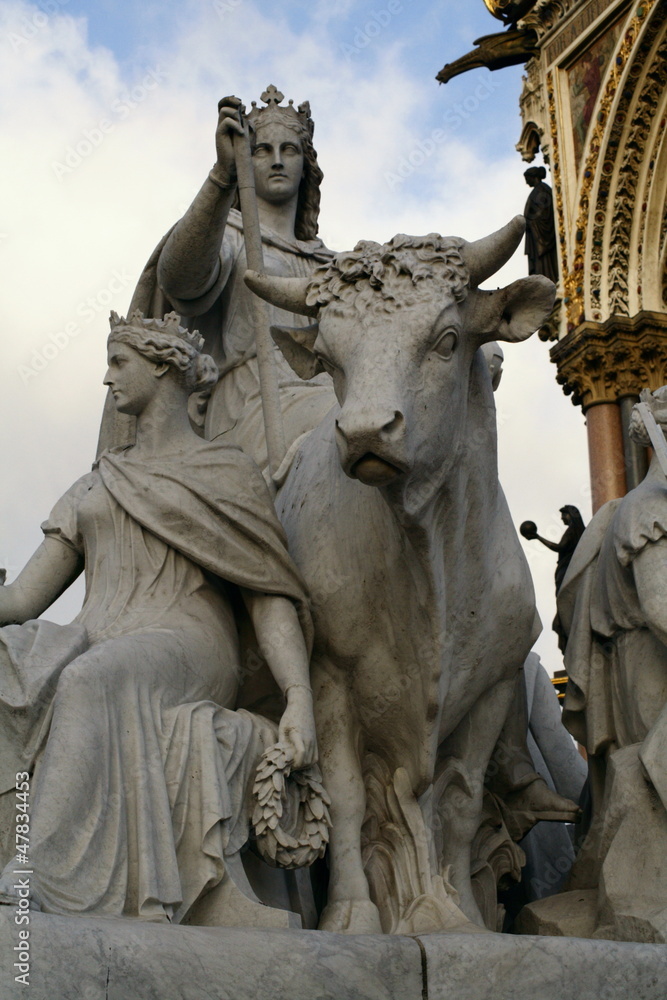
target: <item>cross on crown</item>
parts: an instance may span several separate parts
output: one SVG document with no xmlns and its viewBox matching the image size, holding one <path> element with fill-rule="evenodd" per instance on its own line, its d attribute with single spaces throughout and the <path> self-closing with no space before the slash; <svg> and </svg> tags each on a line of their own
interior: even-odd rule
<svg viewBox="0 0 667 1000">
<path fill-rule="evenodd" d="M 258 108 L 256 101 L 252 101 L 252 107 L 246 118 L 254 130 L 263 125 L 277 122 L 312 139 L 314 128 L 314 124 L 310 116 L 310 104 L 306 101 L 302 103 L 295 110 L 293 100 L 289 99 L 287 107 L 280 104 L 284 99 L 284 94 L 272 84 L 266 88 L 260 99 L 267 106 Z"/>
</svg>

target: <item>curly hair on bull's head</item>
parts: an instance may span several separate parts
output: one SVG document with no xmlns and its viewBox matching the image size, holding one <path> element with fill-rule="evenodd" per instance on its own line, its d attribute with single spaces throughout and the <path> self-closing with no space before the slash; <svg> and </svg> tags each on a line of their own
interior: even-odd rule
<svg viewBox="0 0 667 1000">
<path fill-rule="evenodd" d="M 432 289 L 423 284 L 426 279 L 433 279 L 447 286 L 456 302 L 465 300 L 471 276 L 461 253 L 463 241 L 455 237 L 443 237 L 434 232 L 424 236 L 416 237 L 399 234 L 383 245 L 370 241 L 360 241 L 352 251 L 337 254 L 330 263 L 321 266 L 314 273 L 308 288 L 306 301 L 309 306 L 323 306 L 335 301 L 356 306 L 361 312 L 366 310 L 391 312 L 433 295 Z"/>
</svg>

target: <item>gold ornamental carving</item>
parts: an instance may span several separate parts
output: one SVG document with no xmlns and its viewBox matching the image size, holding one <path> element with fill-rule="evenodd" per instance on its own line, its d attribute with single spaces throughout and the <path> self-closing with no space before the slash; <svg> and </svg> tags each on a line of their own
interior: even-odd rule
<svg viewBox="0 0 667 1000">
<path fill-rule="evenodd" d="M 557 33 L 553 41 L 545 46 L 546 64 L 551 64 L 561 56 L 566 49 L 583 36 L 586 32 L 608 9 L 611 5 L 611 0 L 589 0 L 578 15 L 573 16 L 563 30 Z M 631 1 L 629 0 L 623 6 L 628 7 Z M 571 7 L 576 5 L 570 3 Z"/>
<path fill-rule="evenodd" d="M 609 299 L 605 306 L 608 312 L 629 315 L 628 262 L 633 213 L 636 208 L 645 216 L 648 198 L 648 192 L 641 198 L 636 198 L 636 187 L 641 163 L 657 107 L 659 97 L 667 81 L 667 42 L 656 53 L 641 93 L 625 88 L 616 107 L 613 119 L 606 135 L 606 144 L 600 160 L 607 183 L 599 183 L 596 203 L 592 212 L 591 262 L 588 277 L 592 303 L 592 319 L 600 320 L 602 278 L 605 262 L 609 269 Z M 656 18 L 643 37 L 643 44 L 652 45 L 661 25 Z M 633 61 L 629 74 L 630 79 L 640 77 L 645 57 L 640 53 Z M 618 184 L 612 195 L 609 189 L 618 155 L 623 156 Z M 607 213 L 613 211 L 608 242 L 604 237 Z M 656 147 L 661 140 L 665 122 L 658 127 Z M 632 112 L 630 131 L 625 135 L 626 121 Z M 640 255 L 639 264 L 641 269 L 644 255 Z M 638 283 L 641 288 L 642 278 L 638 274 Z"/>
<path fill-rule="evenodd" d="M 549 143 L 544 141 L 547 124 L 547 111 L 545 103 L 540 64 L 537 57 L 533 57 L 526 62 L 522 93 L 519 100 L 523 128 L 519 141 L 516 146 L 524 161 L 531 163 L 541 147 L 545 162 L 549 163 Z"/>
<path fill-rule="evenodd" d="M 651 188 L 658 175 L 658 171 L 653 169 L 653 165 L 658 165 L 660 152 L 667 130 L 667 115 L 659 115 L 657 105 L 661 93 L 659 90 L 656 94 L 656 111 L 653 117 L 660 119 L 657 129 L 651 127 L 651 132 L 654 136 L 654 141 L 651 149 L 648 154 L 649 172 L 644 181 L 644 186 L 638 199 L 641 215 L 641 220 L 639 229 L 642 248 L 647 247 L 649 243 L 648 224 L 648 208 L 651 197 Z M 660 47 L 654 66 L 658 63 L 658 73 L 662 73 L 662 83 L 661 90 L 664 94 L 667 84 L 667 37 Z M 645 254 L 640 251 L 637 261 L 637 292 L 639 296 L 649 276 L 644 273 Z M 664 245 L 665 225 L 667 217 L 667 205 L 665 205 L 658 242 L 658 251 L 661 256 Z M 650 75 L 655 79 L 656 75 L 653 71 Z"/>
<path fill-rule="evenodd" d="M 555 83 L 553 70 L 547 76 L 547 91 L 549 122 L 551 137 L 550 164 L 552 175 L 561 263 L 561 274 L 565 276 L 568 272 L 568 259 L 565 226 L 564 204 L 562 182 L 559 139 L 555 98 Z"/>
<path fill-rule="evenodd" d="M 654 390 L 667 383 L 667 314 L 644 311 L 631 318 L 614 316 L 603 323 L 586 322 L 569 334 L 551 349 L 550 356 L 558 368 L 557 380 L 567 395 L 571 395 L 573 404 L 582 406 L 584 411 L 594 404 L 615 402 L 625 396 L 638 395 L 643 388 Z"/>
<path fill-rule="evenodd" d="M 521 25 L 535 29 L 540 40 L 551 31 L 570 11 L 579 0 L 539 0 L 521 20 Z"/>
<path fill-rule="evenodd" d="M 612 221 L 609 256 L 609 291 L 608 308 L 611 313 L 629 314 L 629 270 L 630 242 L 634 218 L 637 212 L 642 213 L 642 203 L 636 195 L 643 159 L 645 155 L 660 97 L 667 85 L 667 40 L 658 50 L 644 88 L 633 110 L 632 121 L 625 144 L 614 201 L 614 216 Z M 641 288 L 641 278 L 637 274 L 636 278 Z"/>
<path fill-rule="evenodd" d="M 485 5 L 491 14 L 498 19 L 508 24 L 514 24 L 536 5 L 537 0 L 484 0 Z"/>
<path fill-rule="evenodd" d="M 587 152 L 583 173 L 575 235 L 575 248 L 571 267 L 564 275 L 565 304 L 568 322 L 568 330 L 572 330 L 584 321 L 584 303 L 585 251 L 590 214 L 590 197 L 596 179 L 600 152 L 608 125 L 609 113 L 617 93 L 624 69 L 641 30 L 657 0 L 640 0 L 635 13 L 625 28 L 623 41 L 612 62 L 598 106 L 597 120 L 587 142 Z M 602 171 L 606 169 L 606 159 L 602 165 Z M 621 252 L 617 246 L 616 252 Z"/>
</svg>

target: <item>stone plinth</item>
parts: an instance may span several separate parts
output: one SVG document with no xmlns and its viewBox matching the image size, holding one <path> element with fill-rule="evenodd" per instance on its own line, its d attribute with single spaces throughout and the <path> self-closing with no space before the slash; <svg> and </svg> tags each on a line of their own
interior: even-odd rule
<svg viewBox="0 0 667 1000">
<path fill-rule="evenodd" d="M 286 931 L 164 926 L 135 921 L 54 917 L 33 912 L 30 916 L 30 986 L 14 984 L 12 967 L 18 936 L 13 909 L 0 909 L 0 996 L 5 1000 L 28 997 L 32 1000 L 601 1000 L 663 1000 L 667 994 L 667 947 L 552 937 L 518 937 L 507 935 L 430 935 L 419 938 L 369 935 L 348 936 L 312 931 Z"/>
</svg>

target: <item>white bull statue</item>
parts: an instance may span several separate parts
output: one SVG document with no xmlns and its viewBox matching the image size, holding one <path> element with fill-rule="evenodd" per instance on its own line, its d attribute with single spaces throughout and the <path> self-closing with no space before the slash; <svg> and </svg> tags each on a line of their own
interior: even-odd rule
<svg viewBox="0 0 667 1000">
<path fill-rule="evenodd" d="M 328 902 L 320 921 L 321 929 L 354 932 L 443 930 L 466 921 L 485 926 L 471 886 L 471 845 L 480 825 L 485 773 L 515 692 L 518 673 L 540 629 L 530 574 L 498 480 L 495 408 L 490 374 L 480 347 L 494 340 L 517 342 L 528 338 L 550 313 L 556 292 L 551 280 L 533 275 L 491 292 L 478 288 L 512 256 L 525 229 L 520 216 L 498 233 L 472 244 L 458 238 L 396 236 L 385 246 L 363 241 L 308 278 L 278 278 L 247 272 L 246 281 L 255 292 L 280 307 L 318 320 L 308 328 L 272 331 L 287 360 L 303 379 L 325 370 L 332 375 L 339 404 L 300 444 L 277 503 L 293 556 L 312 591 L 316 636 L 312 667 L 321 767 L 333 803 Z"/>
</svg>

